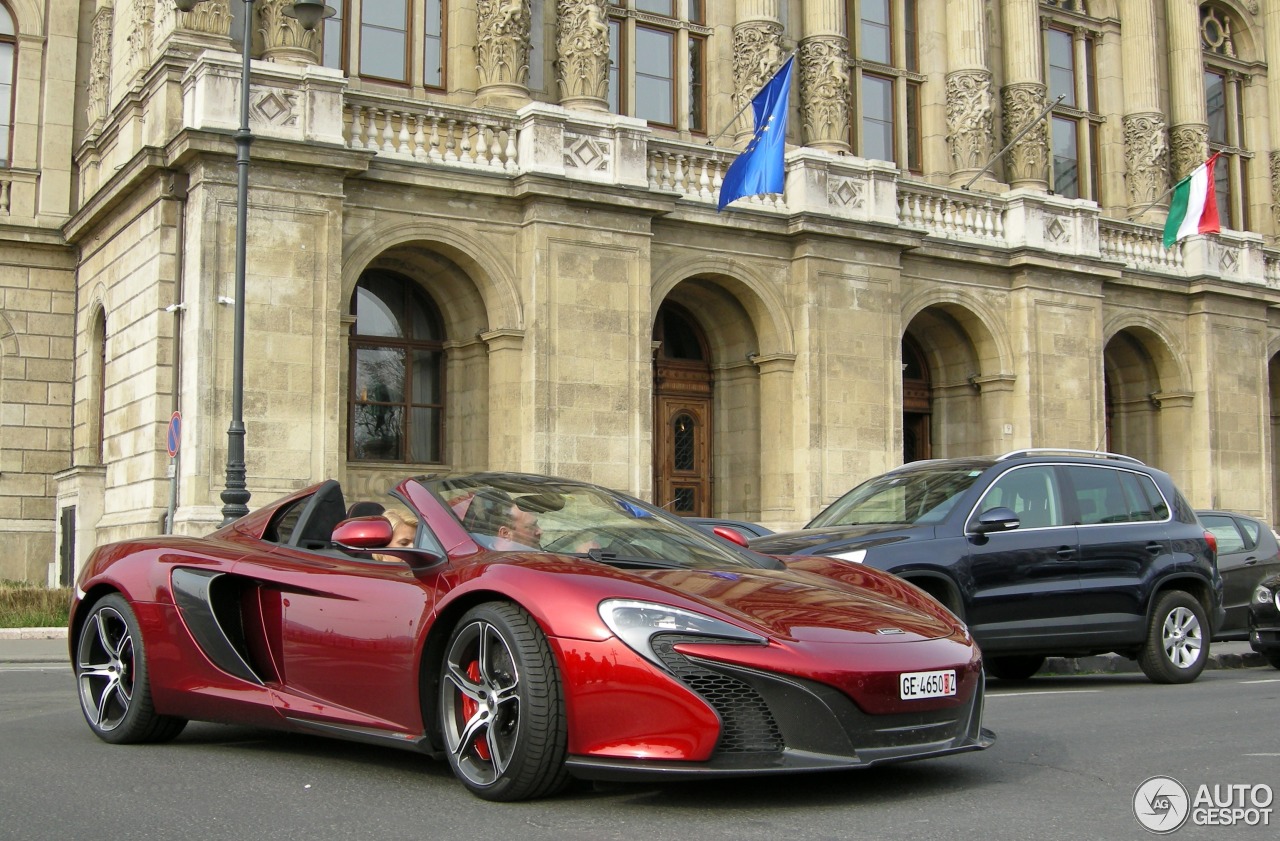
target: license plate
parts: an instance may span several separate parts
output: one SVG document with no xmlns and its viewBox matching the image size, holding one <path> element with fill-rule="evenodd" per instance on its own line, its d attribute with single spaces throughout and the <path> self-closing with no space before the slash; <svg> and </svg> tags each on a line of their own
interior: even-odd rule
<svg viewBox="0 0 1280 841">
<path fill-rule="evenodd" d="M 956 674 L 955 670 L 906 673 L 900 674 L 900 699 L 907 700 L 954 696 L 957 692 Z"/>
</svg>

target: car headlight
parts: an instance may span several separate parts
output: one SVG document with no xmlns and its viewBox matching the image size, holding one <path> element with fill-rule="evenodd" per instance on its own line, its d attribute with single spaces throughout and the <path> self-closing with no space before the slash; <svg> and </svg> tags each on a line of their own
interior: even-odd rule
<svg viewBox="0 0 1280 841">
<path fill-rule="evenodd" d="M 1275 594 L 1271 589 L 1261 584 L 1255 588 L 1253 595 L 1253 600 L 1255 604 L 1265 604 L 1271 601 Z"/>
<path fill-rule="evenodd" d="M 672 634 L 714 638 L 741 643 L 766 644 L 767 639 L 721 620 L 667 605 L 629 600 L 611 599 L 600 603 L 599 614 L 605 623 L 627 646 L 662 668 L 667 668 L 653 650 L 651 640 L 655 635 Z"/>
<path fill-rule="evenodd" d="M 832 557 L 847 561 L 854 563 L 863 563 L 867 554 L 867 550 L 863 549 L 859 549 L 846 552 L 834 554 Z"/>
</svg>

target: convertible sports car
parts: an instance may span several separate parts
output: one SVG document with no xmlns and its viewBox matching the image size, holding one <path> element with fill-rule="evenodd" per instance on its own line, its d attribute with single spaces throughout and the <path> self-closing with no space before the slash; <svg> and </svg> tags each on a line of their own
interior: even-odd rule
<svg viewBox="0 0 1280 841">
<path fill-rule="evenodd" d="M 995 739 L 981 724 L 984 684 L 981 655 L 963 624 L 924 592 L 886 573 L 825 558 L 771 558 L 709 535 L 644 502 L 589 484 L 537 476 L 495 473 L 406 479 L 382 502 L 359 501 L 348 509 L 339 483 L 330 480 L 269 505 L 201 539 L 176 537 L 130 540 L 97 548 L 80 577 L 70 621 L 70 650 L 84 715 L 93 733 L 113 744 L 172 740 L 190 719 L 282 728 L 399 747 L 447 759 L 458 778 L 476 795 L 489 800 L 514 800 L 554 794 L 572 777 L 615 780 L 794 772 L 855 767 L 983 749 Z"/>
</svg>

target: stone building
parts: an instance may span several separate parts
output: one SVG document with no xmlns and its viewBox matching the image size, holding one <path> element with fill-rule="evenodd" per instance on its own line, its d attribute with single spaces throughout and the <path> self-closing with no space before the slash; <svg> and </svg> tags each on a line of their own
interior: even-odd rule
<svg viewBox="0 0 1280 841">
<path fill-rule="evenodd" d="M 231 398 L 240 50 L 247 32 L 252 50 L 244 410 L 250 507 L 332 475 L 353 494 L 381 492 L 403 474 L 486 467 L 570 475 L 631 491 L 678 510 L 797 525 L 857 482 L 907 460 L 1047 446 L 1123 451 L 1169 470 L 1195 503 L 1278 517 L 1274 395 L 1280 390 L 1280 250 L 1280 85 L 1269 86 L 1267 56 L 1280 54 L 1280 0 L 327 0 L 337 13 L 312 32 L 287 15 L 292 0 L 205 0 L 184 13 L 170 0 L 0 0 L 0 370 L 0 578 L 65 581 L 96 543 L 161 530 L 173 492 L 175 532 L 203 534 L 221 522 Z M 721 177 L 752 129 L 739 110 L 794 51 L 786 191 L 715 209 Z M 1168 188 L 1214 152 L 1223 232 L 1161 247 Z M 167 454 L 166 425 L 176 410 L 184 421 L 176 463 Z"/>
</svg>

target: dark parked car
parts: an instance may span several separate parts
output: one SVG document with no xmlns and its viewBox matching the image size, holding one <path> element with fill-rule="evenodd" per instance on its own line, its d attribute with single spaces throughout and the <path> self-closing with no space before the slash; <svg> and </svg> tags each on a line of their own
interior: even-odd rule
<svg viewBox="0 0 1280 841">
<path fill-rule="evenodd" d="M 1259 583 L 1254 591 L 1249 610 L 1249 637 L 1252 649 L 1265 656 L 1273 667 L 1280 669 L 1280 575 L 1275 575 Z"/>
<path fill-rule="evenodd" d="M 1202 523 L 1217 538 L 1217 563 L 1223 582 L 1223 600 L 1226 613 L 1225 622 L 1215 635 L 1215 639 L 1230 640 L 1245 640 L 1248 635 L 1248 610 L 1256 587 L 1262 580 L 1280 573 L 1280 544 L 1273 529 L 1265 523 L 1253 517 L 1230 512 L 1201 510 L 1197 512 Z"/>
<path fill-rule="evenodd" d="M 342 488 L 331 480 L 275 502 L 200 539 L 176 536 L 120 542 L 96 548 L 81 575 L 70 621 L 70 650 L 84 718 L 95 735 L 111 743 L 168 741 L 191 719 L 231 722 L 328 735 L 404 749 L 446 760 L 465 787 L 486 800 L 512 800 L 552 794 L 572 776 L 609 780 L 732 776 L 850 768 L 984 749 L 994 737 L 981 727 L 984 675 L 980 653 L 962 623 L 934 601 L 891 575 L 822 558 L 799 559 L 790 565 L 711 537 L 662 510 L 594 485 L 536 476 L 490 473 L 407 479 L 396 488 L 385 516 L 348 518 Z"/>
<path fill-rule="evenodd" d="M 983 650 L 989 675 L 1015 679 L 1034 675 L 1047 655 L 1078 656 L 1114 651 L 1138 660 L 1147 677 L 1162 684 L 1193 681 L 1204 667 L 1213 628 L 1222 623 L 1222 583 L 1215 564 L 1215 543 L 1168 475 L 1127 456 L 1086 451 L 1030 449 L 996 456 L 914 462 L 863 483 L 825 509 L 802 530 L 751 540 L 751 548 L 774 555 L 823 555 L 892 572 L 930 593 L 967 623 Z"/>
</svg>

